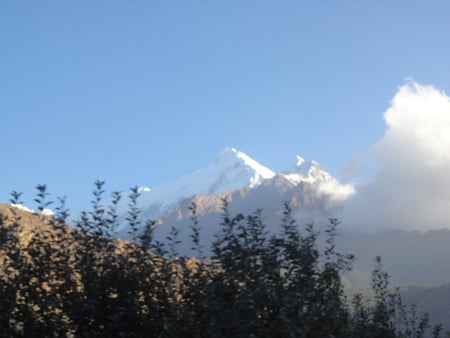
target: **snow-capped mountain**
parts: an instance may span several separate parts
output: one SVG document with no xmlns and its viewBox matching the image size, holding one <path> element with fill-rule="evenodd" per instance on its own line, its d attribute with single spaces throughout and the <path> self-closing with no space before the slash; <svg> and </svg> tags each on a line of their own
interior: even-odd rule
<svg viewBox="0 0 450 338">
<path fill-rule="evenodd" d="M 157 217 L 162 213 L 181 200 L 197 195 L 213 195 L 227 191 L 232 191 L 247 188 L 251 189 L 256 187 L 266 180 L 275 176 L 275 172 L 260 164 L 245 154 L 233 148 L 225 148 L 211 164 L 205 168 L 183 177 L 177 181 L 171 182 L 152 188 L 144 187 L 140 189 L 141 194 L 140 204 L 146 217 Z"/>
<path fill-rule="evenodd" d="M 265 219 L 274 231 L 282 216 L 283 203 L 289 201 L 296 218 L 302 222 L 326 222 L 329 217 L 336 217 L 343 203 L 354 191 L 352 186 L 342 184 L 325 171 L 318 162 L 305 160 L 299 156 L 295 156 L 295 162 L 285 171 L 277 173 L 262 165 L 247 155 L 233 148 L 225 148 L 210 165 L 178 180 L 155 187 L 140 189 L 141 196 L 139 203 L 143 219 L 157 220 L 159 224 L 155 233 L 157 239 L 164 242 L 172 226 L 179 229 L 183 243 L 190 243 L 189 232 L 191 221 L 189 206 L 193 201 L 197 207 L 198 220 L 202 227 L 203 240 L 207 243 L 211 241 L 220 223 L 224 197 L 228 202 L 228 210 L 232 213 L 250 214 L 257 209 L 263 209 Z M 124 224 L 119 227 L 119 237 L 129 240 L 128 227 Z M 189 255 L 189 244 L 181 249 L 182 253 Z M 123 201 L 123 215 L 126 209 Z"/>
<path fill-rule="evenodd" d="M 325 182 L 335 179 L 321 167 L 320 164 L 315 161 L 307 161 L 301 157 L 302 156 L 297 155 L 294 164 L 286 171 L 282 175 L 290 181 L 295 184 L 302 182 L 319 182 L 317 181 Z"/>
<path fill-rule="evenodd" d="M 294 164 L 287 170 L 279 174 L 262 165 L 247 155 L 233 148 L 224 149 L 210 165 L 203 169 L 199 170 L 176 181 L 167 183 L 153 188 L 143 187 L 139 190 L 141 194 L 139 203 L 144 217 L 154 219 L 160 218 L 164 214 L 170 213 L 182 200 L 191 199 L 195 196 L 214 196 L 228 192 L 240 191 L 241 196 L 247 194 L 264 184 L 266 191 L 270 185 L 273 191 L 295 187 L 306 184 L 308 185 L 308 194 L 320 196 L 326 195 L 328 199 L 333 199 L 335 193 L 344 199 L 352 193 L 352 187 L 340 184 L 315 161 L 307 161 L 297 155 Z M 270 200 L 269 196 L 261 196 L 266 200 Z M 125 201 L 123 205 L 123 213 L 126 208 Z"/>
</svg>

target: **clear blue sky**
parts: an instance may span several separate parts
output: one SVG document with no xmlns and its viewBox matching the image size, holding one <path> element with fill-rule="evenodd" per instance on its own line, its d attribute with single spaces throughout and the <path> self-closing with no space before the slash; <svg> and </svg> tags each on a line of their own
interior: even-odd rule
<svg viewBox="0 0 450 338">
<path fill-rule="evenodd" d="M 23 191 L 25 203 L 33 198 L 35 184 L 47 183 L 53 197 L 68 195 L 69 206 L 76 210 L 87 206 L 95 178 L 105 179 L 110 190 L 124 190 L 133 185 L 154 186 L 174 179 L 208 165 L 225 146 L 234 146 L 275 171 L 288 167 L 296 154 L 319 161 L 328 171 L 339 177 L 339 168 L 384 136 L 385 126 L 382 115 L 400 86 L 409 78 L 450 92 L 450 2 L 446 1 L 241 1 L 114 1 L 6 1 L 0 1 L 0 148 L 1 152 L 0 201 L 6 202 L 12 190 Z"/>
</svg>

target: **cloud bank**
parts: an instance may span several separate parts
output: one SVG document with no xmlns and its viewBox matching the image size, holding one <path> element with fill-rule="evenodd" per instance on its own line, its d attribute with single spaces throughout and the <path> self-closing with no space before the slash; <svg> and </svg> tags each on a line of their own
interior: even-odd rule
<svg viewBox="0 0 450 338">
<path fill-rule="evenodd" d="M 384 136 L 363 156 L 365 162 L 376 163 L 370 182 L 357 187 L 357 191 L 346 205 L 343 221 L 353 228 L 358 227 L 365 230 L 376 230 L 397 229 L 426 231 L 432 229 L 450 228 L 450 98 L 443 92 L 431 86 L 424 86 L 411 81 L 399 88 L 384 116 L 386 128 Z"/>
</svg>

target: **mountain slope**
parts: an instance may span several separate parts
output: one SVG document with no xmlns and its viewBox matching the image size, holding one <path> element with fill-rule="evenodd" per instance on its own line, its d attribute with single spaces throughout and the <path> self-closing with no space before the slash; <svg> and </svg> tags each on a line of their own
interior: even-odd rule
<svg viewBox="0 0 450 338">
<path fill-rule="evenodd" d="M 185 221 L 189 221 L 188 205 L 194 200 L 199 210 L 199 216 L 217 220 L 218 215 L 221 211 L 223 198 L 228 199 L 231 210 L 236 212 L 250 213 L 258 208 L 262 208 L 271 220 L 278 222 L 283 202 L 290 201 L 294 211 L 302 212 L 302 220 L 314 221 L 319 217 L 323 219 L 333 215 L 345 199 L 353 193 L 353 188 L 348 185 L 342 185 L 328 173 L 316 161 L 306 161 L 297 155 L 294 163 L 288 170 L 278 174 L 257 162 L 245 154 L 233 148 L 225 148 L 209 166 L 195 172 L 176 181 L 167 183 L 152 189 L 141 189 L 140 208 L 143 217 L 149 219 L 160 219 L 162 233 L 166 234 L 171 224 L 181 228 L 186 227 Z M 127 231 L 122 227 L 119 232 L 120 238 L 128 238 Z M 125 201 L 121 211 L 123 215 L 125 208 Z"/>
<path fill-rule="evenodd" d="M 333 177 L 322 168 L 318 162 L 314 161 L 307 161 L 297 154 L 295 161 L 291 166 L 283 175 L 295 184 L 306 181 L 310 182 L 319 181 L 328 181 L 333 180 Z"/>
<path fill-rule="evenodd" d="M 244 188 L 253 188 L 257 186 L 267 179 L 272 177 L 276 174 L 269 169 L 258 163 L 245 154 L 233 148 L 225 148 L 218 156 L 215 161 L 205 168 L 197 171 L 176 181 L 167 183 L 152 189 L 141 189 L 142 195 L 140 201 L 145 217 L 157 217 L 172 206 L 183 199 L 198 195 L 212 195 Z"/>
</svg>

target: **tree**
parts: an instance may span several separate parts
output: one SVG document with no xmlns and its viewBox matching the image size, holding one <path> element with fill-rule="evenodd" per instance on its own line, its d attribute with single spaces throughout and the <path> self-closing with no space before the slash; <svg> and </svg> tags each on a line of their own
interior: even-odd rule
<svg viewBox="0 0 450 338">
<path fill-rule="evenodd" d="M 205 257 L 195 203 L 190 206 L 192 217 L 192 247 L 198 258 L 178 257 L 178 229 L 173 228 L 164 244 L 154 240 L 153 233 L 157 222 L 142 219 L 137 203 L 140 191 L 132 187 L 129 197 L 129 211 L 125 218 L 135 242 L 119 241 L 112 236 L 121 219 L 116 211 L 122 193 L 113 191 L 109 205 L 103 202 L 104 182 L 97 181 L 93 192 L 92 211 L 82 212 L 73 229 L 65 224 L 68 214 L 64 198 L 60 199 L 54 216 L 32 215 L 35 226 L 28 230 L 27 238 L 23 236 L 24 221 L 18 209 L 9 206 L 0 218 L 0 336 L 5 337 L 49 337 L 53 336 L 92 337 L 363 337 L 425 337 L 427 333 L 439 338 L 442 334 L 442 327 L 429 328 L 427 315 L 419 316 L 416 308 L 404 305 L 399 291 L 389 287 L 389 276 L 383 269 L 378 257 L 372 275 L 373 297 L 368 299 L 358 294 L 348 301 L 341 279 L 342 273 L 350 269 L 354 256 L 337 252 L 335 242 L 339 221 L 331 218 L 324 232 L 324 245 L 319 245 L 318 239 L 322 236 L 311 223 L 301 228 L 293 217 L 289 204 L 285 203 L 279 232 L 271 233 L 265 223 L 262 209 L 248 215 L 231 215 L 225 200 L 220 230 L 211 246 L 211 257 Z M 40 212 L 50 205 L 45 185 L 39 185 L 36 201 Z M 13 192 L 11 203 L 18 205 L 21 194 Z M 140 234 L 139 229 L 143 223 L 144 231 Z"/>
</svg>

